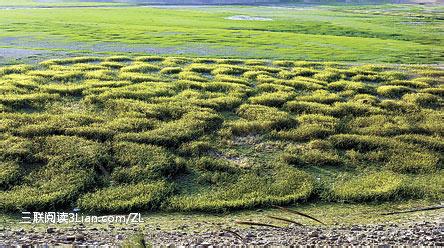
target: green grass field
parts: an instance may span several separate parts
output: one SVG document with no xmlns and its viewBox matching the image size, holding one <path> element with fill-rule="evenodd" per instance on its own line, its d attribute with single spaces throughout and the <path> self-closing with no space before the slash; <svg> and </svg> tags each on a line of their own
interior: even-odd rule
<svg viewBox="0 0 444 248">
<path fill-rule="evenodd" d="M 122 5 L 122 3 L 102 2 L 98 1 L 96 2 L 90 1 L 92 2 L 85 2 L 74 0 L 70 0 L 58 1 L 56 0 L 50 1 L 22 0 L 0 0 L 0 7 L 62 7 L 81 6 L 85 6 L 89 7 L 94 6 L 117 6 Z"/>
<path fill-rule="evenodd" d="M 348 203 L 381 202 L 411 199 L 442 200 L 444 184 L 443 157 L 443 83 L 444 71 L 435 66 L 402 66 L 372 64 L 353 66 L 341 63 L 279 60 L 231 59 L 149 56 L 135 57 L 114 56 L 110 57 L 84 57 L 48 60 L 37 65 L 17 65 L 0 68 L 0 211 L 7 212 L 58 209 L 78 207 L 85 211 L 109 213 L 135 211 L 193 211 L 214 212 L 307 202 L 343 202 Z"/>
<path fill-rule="evenodd" d="M 442 14 L 444 10 L 442 6 L 396 5 L 372 5 L 368 6 L 304 6 L 292 8 L 233 6 L 221 7 L 147 8 L 142 7 L 112 8 L 13 9 L 0 9 L 0 49 L 13 48 L 111 54 L 143 54 L 147 53 L 156 54 L 219 57 L 256 58 L 377 63 L 383 62 L 409 64 L 413 63 L 424 64 L 442 63 L 444 51 Z M 271 21 L 237 20 L 226 19 L 234 16 L 263 17 Z M 112 48 L 100 50 L 105 44 Z"/>
</svg>

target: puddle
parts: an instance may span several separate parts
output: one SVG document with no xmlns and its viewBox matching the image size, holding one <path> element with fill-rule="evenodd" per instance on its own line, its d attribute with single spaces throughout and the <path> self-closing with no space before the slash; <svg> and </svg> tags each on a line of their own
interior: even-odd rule
<svg viewBox="0 0 444 248">
<path fill-rule="evenodd" d="M 274 19 L 270 18 L 263 17 L 251 16 L 241 15 L 237 15 L 235 16 L 231 16 L 224 19 L 232 20 L 249 21 L 271 21 Z"/>
</svg>

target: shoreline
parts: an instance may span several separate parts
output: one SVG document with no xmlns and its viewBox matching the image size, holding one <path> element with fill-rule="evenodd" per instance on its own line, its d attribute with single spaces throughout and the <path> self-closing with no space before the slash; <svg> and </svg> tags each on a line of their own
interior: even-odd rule
<svg viewBox="0 0 444 248">
<path fill-rule="evenodd" d="M 408 212 L 392 215 L 384 215 L 393 211 L 399 211 L 413 209 L 419 206 L 433 205 L 433 202 L 413 201 L 400 203 L 385 203 L 376 205 L 362 204 L 313 204 L 292 206 L 292 208 L 319 219 L 327 225 L 322 225 L 310 219 L 284 212 L 277 209 L 267 209 L 247 210 L 235 212 L 214 214 L 204 213 L 143 213 L 143 223 L 123 224 L 85 224 L 81 223 L 71 224 L 19 224 L 20 215 L 0 215 L 0 235 L 0 246 L 35 245 L 89 245 L 94 246 L 101 245 L 118 246 L 135 239 L 139 239 L 143 236 L 147 244 L 151 244 L 156 247 L 163 245 L 168 247 L 183 246 L 194 246 L 198 247 L 235 245 L 240 246 L 252 245 L 260 246 L 317 245 L 330 246 L 373 245 L 444 246 L 444 209 L 416 212 Z M 240 225 L 238 221 L 264 223 L 278 227 Z M 301 226 L 269 218 L 269 216 L 285 218 L 301 224 Z"/>
<path fill-rule="evenodd" d="M 251 246 L 288 246 L 292 245 L 341 246 L 372 245 L 396 246 L 400 245 L 415 246 L 444 246 L 444 223 L 442 219 L 429 222 L 420 222 L 401 225 L 395 224 L 365 225 L 354 225 L 350 227 L 339 225 L 331 227 L 307 226 L 294 226 L 278 228 L 266 227 L 231 228 L 229 229 L 219 228 L 201 232 L 189 230 L 185 227 L 181 227 L 174 231 L 163 231 L 156 227 L 146 230 L 141 230 L 136 227 L 128 227 L 116 228 L 111 225 L 100 228 L 89 228 L 80 225 L 72 228 L 65 229 L 49 228 L 45 231 L 39 231 L 19 229 L 15 230 L 9 229 L 0 232 L 0 245 L 10 246 L 25 245 L 42 245 L 57 246 L 61 245 L 92 246 L 118 246 L 126 244 L 135 245 L 141 242 L 155 246 L 178 247 L 188 246 L 197 247 L 222 246 Z"/>
</svg>

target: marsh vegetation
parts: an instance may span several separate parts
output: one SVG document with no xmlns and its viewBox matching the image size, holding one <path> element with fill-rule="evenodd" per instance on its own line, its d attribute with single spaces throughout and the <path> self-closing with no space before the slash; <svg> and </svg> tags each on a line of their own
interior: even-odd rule
<svg viewBox="0 0 444 248">
<path fill-rule="evenodd" d="M 443 122 L 444 70 L 432 66 L 354 65 L 326 62 L 281 61 L 151 56 L 135 57 L 114 56 L 110 57 L 80 57 L 50 60 L 34 65 L 15 65 L 0 68 L 0 211 L 43 210 L 78 207 L 87 211 L 103 212 L 150 211 L 204 211 L 211 212 L 313 201 L 342 202 L 377 202 L 407 199 L 443 199 L 444 178 L 443 163 L 444 138 Z"/>
</svg>

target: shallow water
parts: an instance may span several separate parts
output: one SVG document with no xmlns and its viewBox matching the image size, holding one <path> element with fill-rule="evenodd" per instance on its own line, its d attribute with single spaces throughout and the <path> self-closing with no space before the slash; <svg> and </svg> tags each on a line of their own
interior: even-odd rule
<svg viewBox="0 0 444 248">
<path fill-rule="evenodd" d="M 253 16 L 237 15 L 235 16 L 231 16 L 224 19 L 232 20 L 247 21 L 270 21 L 274 20 L 271 18 L 261 17 Z"/>
</svg>

